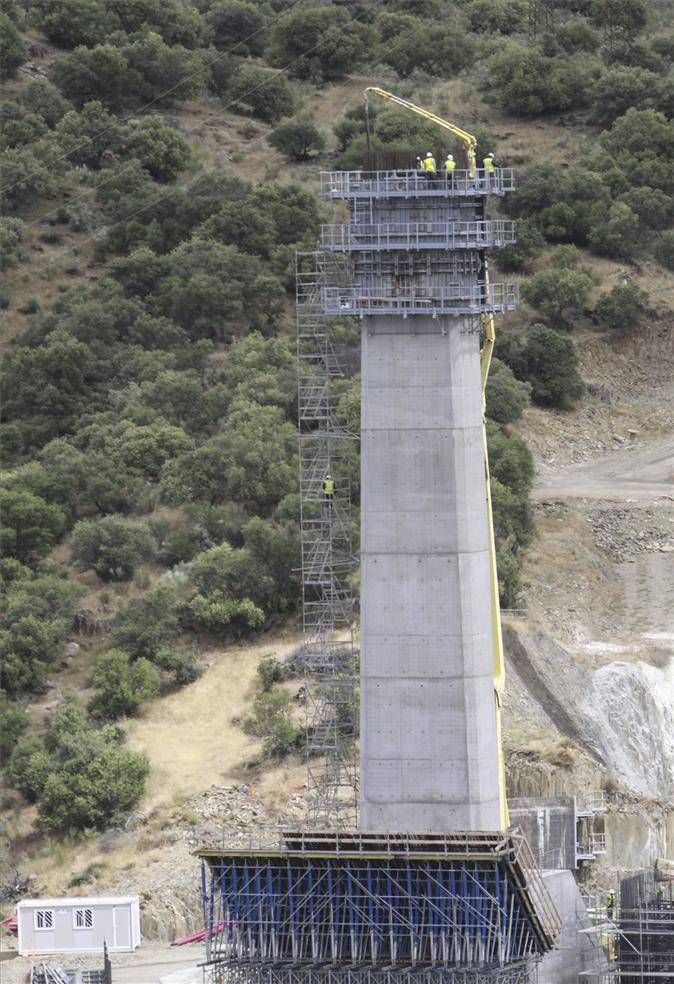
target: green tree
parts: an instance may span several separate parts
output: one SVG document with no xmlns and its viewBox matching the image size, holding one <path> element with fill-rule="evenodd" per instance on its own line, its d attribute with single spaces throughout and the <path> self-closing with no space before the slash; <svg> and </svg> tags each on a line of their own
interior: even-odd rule
<svg viewBox="0 0 674 984">
<path fill-rule="evenodd" d="M 635 242 L 639 229 L 639 222 L 638 218 L 625 202 L 616 202 L 610 209 L 608 214 L 591 227 L 589 238 L 589 243 L 593 252 L 614 258 L 628 258 L 633 254 Z"/>
<path fill-rule="evenodd" d="M 66 518 L 60 509 L 47 503 L 43 499 L 24 491 L 0 488 L 0 553 L 5 556 L 12 556 L 23 562 L 29 562 L 46 555 L 63 532 Z"/>
<path fill-rule="evenodd" d="M 122 52 L 132 76 L 140 80 L 134 93 L 143 101 L 152 100 L 161 105 L 170 105 L 178 101 L 198 97 L 205 88 L 208 81 L 208 71 L 200 53 L 188 50 L 181 45 L 165 43 L 158 33 L 146 32 L 123 47 Z"/>
<path fill-rule="evenodd" d="M 536 274 L 522 285 L 522 294 L 524 299 L 543 314 L 554 327 L 567 327 L 569 316 L 579 310 L 587 301 L 593 282 L 591 274 L 582 270 L 550 268 Z"/>
<path fill-rule="evenodd" d="M 269 143 L 292 161 L 303 161 L 308 159 L 313 151 L 319 153 L 325 148 L 325 138 L 313 123 L 289 122 L 276 127 L 268 137 Z"/>
<path fill-rule="evenodd" d="M 116 719 L 121 716 L 135 714 L 143 702 L 156 696 L 159 690 L 159 675 L 151 663 L 142 657 L 132 662 L 127 653 L 120 650 L 112 649 L 98 657 L 90 682 L 97 691 L 89 705 L 91 713 L 98 718 Z"/>
<path fill-rule="evenodd" d="M 242 63 L 231 75 L 226 93 L 228 102 L 236 103 L 239 108 L 268 123 L 275 123 L 283 117 L 293 115 L 295 102 L 291 86 L 283 76 L 273 71 Z"/>
<path fill-rule="evenodd" d="M 22 573 L 4 585 L 0 619 L 0 669 L 2 676 L 2 687 L 12 696 L 28 691 L 35 692 L 43 689 L 47 671 L 64 653 L 66 639 L 71 626 L 75 602 L 82 589 L 72 581 L 49 574 L 34 575 L 24 567 Z"/>
<path fill-rule="evenodd" d="M 20 101 L 28 110 L 41 116 L 49 127 L 54 127 L 71 107 L 67 100 L 63 98 L 56 88 L 45 79 L 34 79 L 23 87 L 19 95 Z"/>
<path fill-rule="evenodd" d="M 490 367 L 486 390 L 487 414 L 490 418 L 498 423 L 505 424 L 520 418 L 523 411 L 530 402 L 531 386 L 527 383 L 517 380 L 509 366 L 494 357 Z"/>
<path fill-rule="evenodd" d="M 497 51 L 488 61 L 488 74 L 484 83 L 489 97 L 499 106 L 520 115 L 533 115 L 552 110 L 562 110 L 585 105 L 588 101 L 592 80 L 600 71 L 599 66 L 585 55 L 562 59 L 547 58 L 538 48 L 524 46 L 512 41 L 500 45 Z"/>
<path fill-rule="evenodd" d="M 206 22 L 211 31 L 214 47 L 221 51 L 234 49 L 237 55 L 260 55 L 264 48 L 264 16 L 255 5 L 244 0 L 217 0 L 210 7 L 206 15 Z"/>
<path fill-rule="evenodd" d="M 41 738 L 34 734 L 29 734 L 19 738 L 12 753 L 6 773 L 9 783 L 23 795 L 30 803 L 34 803 L 39 798 L 48 777 L 51 765 L 50 757 Z"/>
<path fill-rule="evenodd" d="M 581 397 L 584 391 L 584 385 L 577 369 L 577 357 L 573 343 L 567 336 L 544 325 L 534 325 L 529 329 L 528 336 L 515 369 L 517 375 L 529 382 L 532 388 L 532 399 L 538 404 L 566 409 Z"/>
<path fill-rule="evenodd" d="M 663 233 L 657 242 L 656 247 L 656 256 L 661 264 L 670 270 L 674 270 L 674 231 L 669 230 Z"/>
<path fill-rule="evenodd" d="M 14 77 L 18 69 L 28 58 L 27 51 L 19 32 L 8 16 L 0 11 L 0 81 L 6 81 Z"/>
<path fill-rule="evenodd" d="M 613 54 L 619 46 L 632 43 L 647 24 L 647 9 L 645 0 L 593 0 L 591 8 L 591 16 L 594 23 L 604 31 L 604 42 L 609 55 Z"/>
<path fill-rule="evenodd" d="M 78 47 L 71 53 L 57 60 L 53 70 L 53 79 L 62 94 L 79 108 L 92 101 L 98 101 L 112 111 L 119 111 L 134 102 L 141 86 L 141 79 L 138 73 L 130 69 L 122 51 L 110 44 L 99 44 L 92 48 Z"/>
<path fill-rule="evenodd" d="M 130 601 L 116 618 L 112 633 L 112 639 L 115 646 L 126 652 L 134 659 L 145 657 L 151 662 L 155 662 L 159 653 L 173 642 L 179 633 L 180 627 L 177 612 L 177 598 L 174 590 L 166 586 L 161 586 L 137 598 Z"/>
<path fill-rule="evenodd" d="M 86 103 L 80 112 L 72 111 L 66 113 L 57 124 L 56 133 L 60 144 L 73 164 L 86 166 L 96 169 L 100 167 L 104 155 L 114 153 L 119 149 L 121 140 L 121 129 L 116 118 L 104 108 L 100 101 Z"/>
<path fill-rule="evenodd" d="M 161 119 L 152 117 L 139 120 L 131 121 L 125 136 L 126 152 L 140 161 L 142 165 L 157 181 L 174 181 L 190 160 L 190 148 L 186 139 L 176 130 L 166 125 Z"/>
<path fill-rule="evenodd" d="M 161 483 L 166 501 L 203 501 L 216 503 L 225 499 L 254 503 L 262 511 L 270 509 L 295 487 L 296 436 L 294 426 L 286 420 L 280 408 L 238 399 L 233 403 L 220 435 L 207 444 L 188 455 L 181 456 L 164 467 Z"/>
<path fill-rule="evenodd" d="M 651 108 L 658 109 L 658 98 L 661 86 L 659 77 L 654 73 L 637 67 L 611 66 L 594 84 L 592 95 L 592 117 L 595 122 L 603 126 L 608 126 L 627 111 L 631 106 L 640 110 Z"/>
<path fill-rule="evenodd" d="M 396 35 L 395 43 L 385 43 L 380 54 L 381 60 L 395 70 L 402 78 L 406 78 L 416 71 L 422 71 L 428 74 L 445 78 L 454 75 L 472 63 L 475 49 L 471 38 L 458 23 L 423 23 L 414 18 L 404 18 L 412 22 L 409 27 Z"/>
<path fill-rule="evenodd" d="M 0 766 L 4 768 L 18 741 L 30 724 L 30 718 L 23 708 L 9 700 L 5 692 L 0 689 Z"/>
<path fill-rule="evenodd" d="M 500 269 L 507 272 L 524 270 L 528 260 L 541 254 L 545 246 L 545 240 L 535 221 L 531 219 L 521 219 L 517 223 L 516 243 L 498 251 L 496 261 Z"/>
<path fill-rule="evenodd" d="M 120 21 L 102 0 L 37 0 L 31 6 L 38 25 L 49 40 L 62 47 L 71 48 L 78 46 L 93 46 L 104 41 L 107 35 L 120 28 Z"/>
<path fill-rule="evenodd" d="M 147 524 L 139 524 L 117 516 L 107 516 L 100 519 L 79 521 L 73 529 L 71 540 L 71 549 L 73 560 L 86 568 L 91 566 L 104 581 L 122 581 L 131 579 L 139 562 L 152 559 L 154 551 L 154 542 Z"/>
<path fill-rule="evenodd" d="M 2 186 L 0 190 L 0 206 L 4 210 L 15 208 L 38 195 L 44 195 L 54 190 L 55 178 L 47 163 L 38 158 L 32 150 L 23 148 L 10 148 L 0 152 L 0 172 L 2 176 Z"/>
<path fill-rule="evenodd" d="M 271 33 L 271 41 L 267 54 L 271 65 L 278 67 L 289 67 L 290 72 L 298 78 L 318 81 L 326 79 L 339 78 L 358 67 L 366 57 L 368 45 L 371 39 L 371 32 L 367 27 L 353 20 L 345 9 L 327 6 L 322 6 L 289 12 L 278 20 Z"/>
<path fill-rule="evenodd" d="M 0 269 L 5 269 L 16 264 L 18 257 L 18 248 L 23 236 L 24 223 L 21 220 L 9 217 L 0 217 Z"/>
<path fill-rule="evenodd" d="M 623 333 L 635 327 L 646 308 L 648 301 L 648 294 L 635 283 L 629 283 L 624 285 L 616 286 L 609 292 L 601 295 L 595 309 L 598 316 L 611 330 Z"/>
</svg>

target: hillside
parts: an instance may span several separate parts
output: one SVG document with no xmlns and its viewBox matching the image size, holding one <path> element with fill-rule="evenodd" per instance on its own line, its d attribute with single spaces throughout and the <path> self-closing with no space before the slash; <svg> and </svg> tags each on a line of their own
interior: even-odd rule
<svg viewBox="0 0 674 984">
<path fill-rule="evenodd" d="M 499 568 L 510 671 L 505 716 L 510 793 L 527 796 L 604 789 L 611 794 L 612 840 L 606 871 L 639 863 L 635 816 L 641 812 L 659 852 L 672 851 L 674 786 L 672 635 L 674 288 L 674 94 L 671 4 L 598 0 L 550 7 L 518 0 L 400 0 L 354 3 L 218 0 L 4 0 L 0 230 L 3 378 L 0 578 L 4 604 L 0 619 L 3 860 L 0 887 L 27 878 L 31 892 L 142 890 L 146 932 L 164 940 L 199 921 L 192 847 L 219 829 L 302 815 L 301 684 L 292 657 L 300 642 L 293 285 L 294 251 L 311 249 L 332 211 L 317 197 L 320 170 L 362 166 L 365 152 L 362 92 L 371 83 L 393 90 L 477 133 L 480 151 L 517 170 L 517 190 L 502 206 L 518 223 L 519 244 L 492 258 L 500 277 L 520 283 L 523 305 L 501 321 L 488 409 Z M 376 106 L 372 120 L 374 150 L 415 156 L 438 136 L 401 112 Z M 339 383 L 334 396 L 353 427 L 357 426 L 358 376 Z M 344 341 L 353 348 L 358 333 L 347 324 Z"/>
</svg>

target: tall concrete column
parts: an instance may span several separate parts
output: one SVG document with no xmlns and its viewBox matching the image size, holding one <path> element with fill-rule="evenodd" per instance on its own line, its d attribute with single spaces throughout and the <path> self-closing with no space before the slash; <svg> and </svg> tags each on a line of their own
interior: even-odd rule
<svg viewBox="0 0 674 984">
<path fill-rule="evenodd" d="M 493 692 L 488 541 L 483 454 L 479 343 L 474 318 L 367 317 L 362 321 L 361 526 L 361 781 L 360 827 L 366 831 L 407 831 L 495 830 L 500 827 L 497 740 Z"/>
</svg>

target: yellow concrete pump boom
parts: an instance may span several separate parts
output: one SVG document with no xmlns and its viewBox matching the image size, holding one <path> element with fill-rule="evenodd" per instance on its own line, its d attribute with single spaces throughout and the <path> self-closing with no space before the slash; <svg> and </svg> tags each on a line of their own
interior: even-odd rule
<svg viewBox="0 0 674 984">
<path fill-rule="evenodd" d="M 504 831 L 509 825 L 505 777 L 505 763 L 502 744 L 501 711 L 502 696 L 505 683 L 505 666 L 500 614 L 500 606 L 496 559 L 496 553 L 486 431 L 486 386 L 495 339 L 495 326 L 493 314 L 483 315 L 484 340 L 480 355 L 482 396 L 484 456 L 486 477 L 486 500 L 488 519 L 490 579 L 493 674 L 498 756 L 499 795 L 501 822 Z M 367 119 L 368 93 L 373 93 L 432 122 L 449 131 L 462 141 L 468 158 L 468 168 L 471 178 L 476 174 L 476 138 L 459 127 L 412 103 L 378 87 L 368 87 L 364 94 Z M 485 283 L 488 290 L 488 270 L 485 262 Z"/>
<path fill-rule="evenodd" d="M 368 93 L 373 93 L 410 111 L 449 131 L 462 142 L 468 158 L 468 170 L 471 177 L 475 177 L 476 163 L 476 152 L 477 142 L 475 137 L 457 126 L 418 106 L 379 87 L 368 87 L 364 94 L 367 113 Z"/>
</svg>

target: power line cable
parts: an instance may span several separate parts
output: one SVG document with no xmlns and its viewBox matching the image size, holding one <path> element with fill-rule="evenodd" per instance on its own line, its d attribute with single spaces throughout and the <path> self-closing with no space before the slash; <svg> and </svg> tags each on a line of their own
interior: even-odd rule
<svg viewBox="0 0 674 984">
<path fill-rule="evenodd" d="M 173 92 L 186 82 L 198 76 L 202 72 L 204 67 L 209 68 L 221 59 L 233 53 L 240 45 L 244 44 L 262 32 L 266 30 L 279 19 L 305 0 L 295 0 L 290 6 L 282 11 L 268 23 L 259 28 L 227 50 L 218 54 L 214 59 L 206 63 L 199 69 L 181 78 L 178 82 L 135 110 L 133 115 L 121 120 L 117 120 L 68 150 L 68 152 L 57 157 L 50 163 L 54 164 L 66 159 L 75 152 L 106 133 L 120 123 L 126 123 L 136 115 L 151 107 Z M 23 182 L 19 180 L 10 185 L 0 188 L 0 196 Z"/>
</svg>

